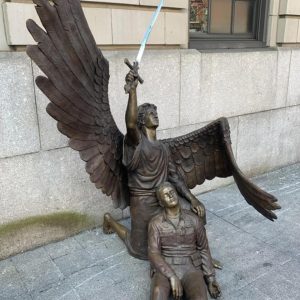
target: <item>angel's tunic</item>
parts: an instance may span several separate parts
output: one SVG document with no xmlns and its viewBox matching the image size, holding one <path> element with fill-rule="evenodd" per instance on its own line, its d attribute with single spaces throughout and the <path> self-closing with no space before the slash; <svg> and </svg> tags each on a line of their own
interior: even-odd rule
<svg viewBox="0 0 300 300">
<path fill-rule="evenodd" d="M 142 132 L 140 135 L 140 141 L 137 146 L 133 146 L 127 143 L 126 136 L 124 140 L 123 155 L 123 165 L 127 168 L 128 176 L 128 183 L 130 194 L 131 231 L 128 235 L 125 241 L 130 254 L 141 259 L 147 259 L 147 250 L 148 246 L 147 237 L 148 225 L 153 216 L 157 215 L 161 211 L 161 207 L 158 202 L 155 193 L 157 187 L 168 179 L 168 173 L 169 157 L 167 148 L 161 141 L 149 141 Z"/>
</svg>

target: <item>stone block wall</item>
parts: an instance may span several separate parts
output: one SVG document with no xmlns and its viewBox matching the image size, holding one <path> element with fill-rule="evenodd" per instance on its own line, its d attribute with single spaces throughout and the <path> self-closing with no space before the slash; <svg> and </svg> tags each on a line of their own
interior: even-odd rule
<svg viewBox="0 0 300 300">
<path fill-rule="evenodd" d="M 150 22 L 153 13 L 159 1 L 155 0 L 82 0 L 82 6 L 88 22 L 97 44 L 109 48 L 126 47 L 130 46 L 133 47 L 139 45 Z M 0 0 L 1 7 L 0 12 L 0 51 L 9 49 L 9 45 L 15 49 L 19 49 L 34 42 L 27 30 L 25 23 L 30 18 L 41 24 L 31 0 L 13 1 Z M 155 47 L 165 47 L 167 46 L 187 48 L 188 42 L 188 0 L 168 0 L 164 5 L 150 37 L 148 45 Z"/>
<path fill-rule="evenodd" d="M 300 1 L 296 0 L 272 0 L 270 3 L 270 8 L 268 28 L 268 46 L 288 46 L 299 47 L 300 43 Z"/>
<path fill-rule="evenodd" d="M 152 102 L 157 105 L 160 118 L 159 138 L 175 137 L 199 128 L 211 121 L 222 116 L 229 117 L 234 153 L 241 168 L 249 177 L 300 161 L 300 91 L 299 86 L 300 50 L 292 49 L 261 51 L 247 51 L 199 52 L 195 50 L 183 50 L 147 50 L 140 72 L 146 82 L 138 88 L 139 103 Z M 5 242 L 7 246 L 5 251 L 0 254 L 0 258 L 54 239 L 60 238 L 84 228 L 101 224 L 104 211 L 110 211 L 118 219 L 128 215 L 128 211 L 114 210 L 110 199 L 97 190 L 90 182 L 83 163 L 76 152 L 68 148 L 67 139 L 57 131 L 55 121 L 44 111 L 49 100 L 34 86 L 34 79 L 40 72 L 24 52 L 1 52 L 0 57 L 0 201 L 0 244 Z M 124 113 L 128 99 L 123 90 L 124 78 L 129 69 L 122 63 L 125 57 L 132 61 L 137 51 L 104 51 L 105 56 L 109 59 L 111 75 L 109 93 L 111 108 L 117 124 L 121 130 L 125 131 Z M 59 226 L 49 228 L 49 222 L 43 223 L 43 216 L 62 214 L 76 214 L 89 221 L 78 223 L 72 230 Z M 233 182 L 231 178 L 209 181 L 194 190 L 196 194 Z M 26 236 L 26 243 L 21 237 L 15 242 L 15 234 L 19 230 L 18 226 L 28 219 L 29 232 Z M 34 228 L 29 226 L 37 217 Z M 42 234 L 47 228 L 47 235 Z"/>
</svg>

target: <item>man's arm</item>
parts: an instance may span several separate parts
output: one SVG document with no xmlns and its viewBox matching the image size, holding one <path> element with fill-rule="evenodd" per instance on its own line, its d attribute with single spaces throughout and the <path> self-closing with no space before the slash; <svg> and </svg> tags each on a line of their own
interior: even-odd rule
<svg viewBox="0 0 300 300">
<path fill-rule="evenodd" d="M 137 93 L 136 88 L 138 84 L 137 74 L 132 70 L 127 74 L 126 78 L 126 82 L 131 88 L 129 91 L 129 95 L 128 104 L 127 106 L 125 118 L 127 131 L 127 141 L 130 145 L 134 146 L 138 145 L 140 136 L 139 135 L 139 131 L 137 127 L 137 114 L 138 116 L 137 107 Z"/>
<path fill-rule="evenodd" d="M 200 253 L 202 261 L 202 270 L 207 284 L 208 290 L 212 298 L 218 298 L 221 294 L 221 290 L 216 280 L 214 267 L 213 266 L 212 259 L 209 247 L 205 228 L 202 222 L 197 217 L 196 224 L 197 249 Z"/>
<path fill-rule="evenodd" d="M 212 259 L 209 247 L 205 228 L 202 222 L 197 217 L 195 221 L 196 222 L 195 226 L 197 242 L 197 248 L 200 253 L 202 261 L 202 263 L 203 273 L 206 278 L 213 277 L 215 276 L 215 271 L 213 266 Z"/>
<path fill-rule="evenodd" d="M 150 222 L 148 229 L 148 256 L 149 260 L 156 270 L 162 274 L 169 279 L 172 291 L 173 296 L 176 300 L 181 298 L 183 293 L 183 289 L 180 280 L 169 264 L 166 262 L 161 254 L 160 245 L 160 237 L 159 232 L 157 228 L 153 222 Z"/>
<path fill-rule="evenodd" d="M 204 219 L 205 219 L 205 208 L 203 204 L 192 194 L 186 185 L 183 179 L 180 175 L 181 174 L 177 171 L 176 167 L 172 161 L 169 161 L 168 172 L 168 179 L 176 188 L 177 192 L 191 203 L 191 207 L 193 211 L 194 212 L 200 217 Z"/>
<path fill-rule="evenodd" d="M 176 275 L 172 268 L 169 265 L 164 259 L 162 255 L 161 254 L 160 237 L 159 232 L 154 222 L 150 222 L 149 224 L 148 231 L 148 256 L 149 260 L 155 268 L 155 269 L 161 273 L 169 279 L 173 276 Z"/>
</svg>

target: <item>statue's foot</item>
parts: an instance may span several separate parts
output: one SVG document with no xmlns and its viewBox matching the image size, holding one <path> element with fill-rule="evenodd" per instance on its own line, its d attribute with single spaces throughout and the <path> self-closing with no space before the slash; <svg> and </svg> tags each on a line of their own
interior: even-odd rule
<svg viewBox="0 0 300 300">
<path fill-rule="evenodd" d="M 114 233 L 114 232 L 110 224 L 110 220 L 112 219 L 111 215 L 109 213 L 105 213 L 104 216 L 103 228 L 103 232 L 106 234 L 110 234 Z"/>
<path fill-rule="evenodd" d="M 213 264 L 214 268 L 222 270 L 223 268 L 223 266 L 221 262 L 215 259 L 212 259 Z"/>
</svg>

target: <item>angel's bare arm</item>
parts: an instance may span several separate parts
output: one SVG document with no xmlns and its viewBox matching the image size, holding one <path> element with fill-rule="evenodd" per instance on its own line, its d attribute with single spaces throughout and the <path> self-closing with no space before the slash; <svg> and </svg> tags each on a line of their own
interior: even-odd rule
<svg viewBox="0 0 300 300">
<path fill-rule="evenodd" d="M 168 179 L 176 188 L 177 192 L 183 197 L 191 203 L 191 207 L 192 211 L 193 211 L 202 218 L 205 218 L 205 208 L 204 206 L 191 192 L 178 171 L 175 165 L 170 160 L 169 164 L 168 169 L 169 167 Z"/>
<path fill-rule="evenodd" d="M 137 124 L 137 114 L 138 116 L 137 107 L 137 94 L 136 89 L 138 82 L 137 77 L 134 71 L 132 70 L 127 74 L 126 79 L 126 83 L 130 85 L 132 87 L 129 91 L 129 95 L 127 108 L 125 117 L 127 132 L 127 141 L 131 144 L 136 146 L 139 142 L 139 134 Z"/>
</svg>

